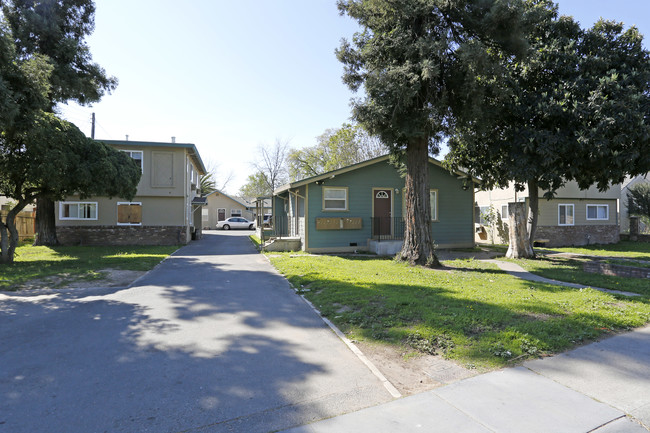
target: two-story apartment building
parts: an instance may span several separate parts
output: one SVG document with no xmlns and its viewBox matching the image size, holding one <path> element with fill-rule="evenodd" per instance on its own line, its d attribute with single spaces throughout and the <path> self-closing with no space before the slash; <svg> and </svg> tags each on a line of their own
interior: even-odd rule
<svg viewBox="0 0 650 433">
<path fill-rule="evenodd" d="M 602 192 L 594 186 L 582 191 L 574 181 L 570 181 L 556 192 L 555 198 L 548 200 L 543 197 L 544 191 L 540 190 L 538 202 L 539 206 L 536 239 L 544 239 L 547 246 L 559 246 L 615 243 L 619 241 L 619 227 L 618 204 L 621 194 L 621 186 L 617 184 Z M 476 242 L 484 242 L 492 240 L 498 243 L 507 243 L 507 239 L 502 239 L 493 227 L 488 227 L 482 215 L 492 206 L 500 216 L 504 224 L 508 224 L 508 202 L 526 202 L 528 207 L 529 194 L 527 189 L 519 193 L 512 188 L 476 192 L 475 197 L 475 220 L 478 226 Z M 481 236 L 487 232 L 491 236 Z"/>
<path fill-rule="evenodd" d="M 83 245 L 138 244 L 159 245 L 184 244 L 201 235 L 201 208 L 205 200 L 200 200 L 200 176 L 206 174 L 206 169 L 194 144 L 128 141 L 100 140 L 127 154 L 139 162 L 142 169 L 142 176 L 137 189 L 137 195 L 129 202 L 119 198 L 95 197 L 84 199 L 72 196 L 56 204 L 57 237 L 62 244 Z"/>
</svg>

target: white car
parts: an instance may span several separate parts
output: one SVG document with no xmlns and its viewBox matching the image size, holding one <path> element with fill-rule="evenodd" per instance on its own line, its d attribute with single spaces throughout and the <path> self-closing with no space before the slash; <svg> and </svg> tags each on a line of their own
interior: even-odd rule
<svg viewBox="0 0 650 433">
<path fill-rule="evenodd" d="M 248 229 L 252 230 L 254 227 L 254 222 L 253 222 L 241 217 L 232 217 L 223 221 L 219 221 L 216 226 L 217 229 L 229 230 L 232 229 Z"/>
</svg>

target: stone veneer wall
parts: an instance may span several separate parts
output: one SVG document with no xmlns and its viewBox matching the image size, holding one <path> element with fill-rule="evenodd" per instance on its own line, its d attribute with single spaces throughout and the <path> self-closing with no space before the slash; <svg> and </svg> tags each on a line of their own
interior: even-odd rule
<svg viewBox="0 0 650 433">
<path fill-rule="evenodd" d="M 635 237 L 637 238 L 632 241 L 644 242 L 646 243 L 650 243 L 650 235 L 644 234 L 640 234 Z M 630 235 L 628 234 L 621 234 L 620 238 L 623 240 L 627 241 L 632 240 Z"/>
<path fill-rule="evenodd" d="M 577 246 L 593 244 L 605 244 L 616 243 L 620 241 L 619 225 L 589 225 L 587 226 L 538 226 L 535 237 L 537 239 L 547 239 L 550 241 L 545 245 L 550 247 L 569 246 Z"/>
<path fill-rule="evenodd" d="M 592 261 L 584 264 L 583 268 L 586 272 L 630 278 L 646 278 L 650 279 L 650 268 L 645 268 L 604 263 L 597 261 Z"/>
<path fill-rule="evenodd" d="M 185 234 L 187 229 L 183 226 L 59 226 L 56 228 L 58 241 L 63 245 L 175 245 L 188 243 Z"/>
</svg>

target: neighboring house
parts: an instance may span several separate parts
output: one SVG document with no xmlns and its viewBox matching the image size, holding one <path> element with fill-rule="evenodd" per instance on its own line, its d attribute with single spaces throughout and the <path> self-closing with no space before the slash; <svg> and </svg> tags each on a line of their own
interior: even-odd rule
<svg viewBox="0 0 650 433">
<path fill-rule="evenodd" d="M 557 191 L 555 198 L 548 200 L 543 197 L 544 191 L 540 190 L 538 222 L 535 239 L 544 240 L 547 246 L 559 246 L 615 243 L 619 241 L 619 233 L 618 202 L 621 196 L 620 184 L 614 185 L 606 191 L 601 192 L 594 186 L 582 191 L 573 180 Z M 503 239 L 496 230 L 490 233 L 491 228 L 484 219 L 485 212 L 492 206 L 499 215 L 505 225 L 504 230 L 507 234 L 508 202 L 525 202 L 528 208 L 528 189 L 515 193 L 514 186 L 510 188 L 476 192 L 476 200 L 477 242 L 485 242 L 508 243 L 507 239 Z"/>
<path fill-rule="evenodd" d="M 628 209 L 628 192 L 632 186 L 642 183 L 650 183 L 650 174 L 645 175 L 641 175 L 634 177 L 628 177 L 623 183 L 621 189 L 621 199 L 619 204 L 620 214 L 620 229 L 621 233 L 629 233 L 630 227 L 630 223 Z M 639 220 L 639 231 L 643 232 L 649 229 Z"/>
<path fill-rule="evenodd" d="M 207 206 L 202 209 L 203 227 L 210 229 L 214 229 L 218 221 L 222 221 L 232 217 L 242 217 L 252 221 L 255 216 L 255 207 L 243 199 L 232 197 L 219 190 L 216 190 L 206 196 L 207 202 Z"/>
<path fill-rule="evenodd" d="M 402 248 L 404 229 L 404 179 L 390 162 L 388 156 L 383 156 L 283 186 L 274 191 L 273 201 L 274 233 L 300 239 L 302 250 L 312 252 L 372 251 L 382 254 L 394 254 Z M 473 220 L 474 182 L 461 173 L 451 173 L 442 167 L 439 161 L 429 158 L 429 176 L 432 220 L 431 228 L 434 241 L 439 248 L 460 247 L 470 247 L 474 245 Z"/>
<path fill-rule="evenodd" d="M 89 245 L 112 244 L 122 245 L 133 244 L 164 245 L 183 244 L 201 236 L 201 208 L 205 201 L 201 199 L 199 177 L 207 173 L 195 144 L 101 140 L 119 150 L 127 153 L 140 164 L 143 173 L 135 196 L 129 203 L 122 198 L 92 197 L 87 199 L 71 196 L 56 204 L 57 237 L 61 243 Z"/>
</svg>

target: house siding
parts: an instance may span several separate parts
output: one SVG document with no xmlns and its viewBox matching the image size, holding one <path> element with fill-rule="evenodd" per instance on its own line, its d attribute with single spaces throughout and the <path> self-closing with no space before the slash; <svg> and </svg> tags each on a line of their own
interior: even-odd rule
<svg viewBox="0 0 650 433">
<path fill-rule="evenodd" d="M 396 169 L 385 160 L 375 164 L 367 166 L 324 180 L 324 184 L 309 184 L 309 196 L 307 212 L 307 250 L 350 249 L 365 249 L 371 236 L 371 217 L 373 210 L 373 188 L 389 188 L 393 190 L 393 217 L 404 217 L 403 200 L 404 179 L 400 177 Z M 463 190 L 461 181 L 439 166 L 429 164 L 430 189 L 438 189 L 438 221 L 431 223 L 434 242 L 440 247 L 461 247 L 473 245 L 473 192 L 471 188 Z M 323 209 L 323 187 L 348 187 L 348 211 L 327 211 Z M 360 229 L 344 230 L 316 230 L 316 218 L 362 218 L 362 225 Z"/>
<path fill-rule="evenodd" d="M 552 247 L 601 243 L 615 243 L 619 241 L 619 226 L 618 203 L 617 197 L 620 193 L 620 185 L 615 185 L 608 191 L 600 192 L 593 187 L 583 191 L 579 190 L 574 183 L 568 183 L 566 187 L 558 190 L 556 198 L 549 200 L 543 198 L 540 191 L 537 228 L 535 238 L 547 240 L 546 245 Z M 482 191 L 477 193 L 477 206 L 493 206 L 498 213 L 502 205 L 515 201 L 514 188 L 502 190 Z M 608 205 L 608 218 L 604 220 L 593 220 L 587 219 L 587 205 Z M 570 225 L 559 225 L 558 213 L 560 204 L 565 205 L 573 205 L 574 215 L 574 223 Z M 488 242 L 507 243 L 507 239 L 501 239 L 495 229 L 491 234 L 492 228 L 485 227 L 489 235 L 485 238 L 477 237 L 477 242 Z M 527 190 L 517 194 L 517 200 L 525 200 L 528 207 Z M 508 219 L 504 219 L 504 226 L 507 232 Z"/>
<path fill-rule="evenodd" d="M 231 217 L 233 210 L 240 210 L 242 217 L 252 221 L 254 220 L 255 214 L 246 204 L 239 202 L 224 194 L 219 191 L 217 191 L 207 196 L 207 205 L 208 219 L 203 225 L 210 229 L 214 229 L 219 221 L 218 216 L 218 209 L 225 209 L 225 219 Z"/>
<path fill-rule="evenodd" d="M 613 199 L 595 199 L 591 198 L 585 199 L 579 199 L 560 198 L 551 200 L 539 199 L 539 209 L 538 226 L 558 226 L 558 205 L 565 204 L 573 205 L 575 222 L 574 225 L 587 226 L 612 225 L 617 225 L 618 218 L 617 215 L 617 200 Z M 607 205 L 609 210 L 607 220 L 587 220 L 587 205 Z"/>
<path fill-rule="evenodd" d="M 55 219 L 60 243 L 65 244 L 120 244 L 173 244 L 186 243 L 201 236 L 201 221 L 200 208 L 191 204 L 194 197 L 198 196 L 199 177 L 205 170 L 193 144 L 110 141 L 105 142 L 119 150 L 142 152 L 142 175 L 138 185 L 136 195 L 130 202 L 142 204 L 141 225 L 118 225 L 117 202 L 127 202 L 123 199 L 100 196 L 81 200 L 76 196 L 66 197 L 65 202 L 88 202 L 97 203 L 97 218 L 85 220 L 61 219 L 59 214 L 60 202 L 56 206 Z"/>
</svg>

